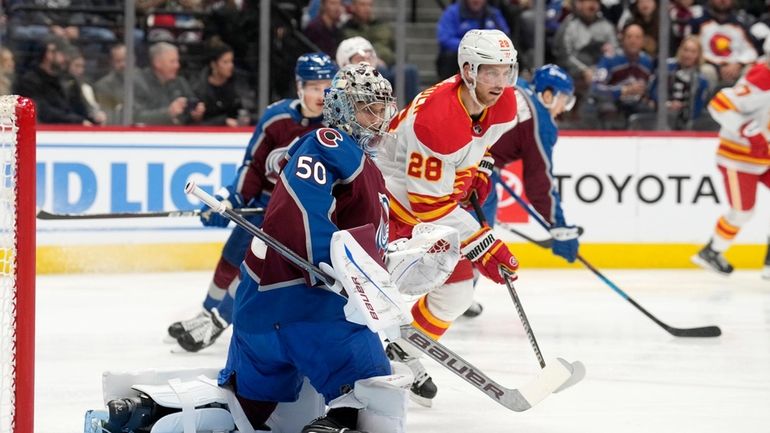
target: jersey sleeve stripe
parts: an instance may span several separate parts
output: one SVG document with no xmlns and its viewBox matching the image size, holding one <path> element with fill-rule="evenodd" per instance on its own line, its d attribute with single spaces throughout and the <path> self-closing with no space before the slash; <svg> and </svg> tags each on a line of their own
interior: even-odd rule
<svg viewBox="0 0 770 433">
<path fill-rule="evenodd" d="M 452 212 L 457 206 L 457 202 L 451 201 L 445 205 L 437 208 L 433 206 L 430 207 L 430 210 L 420 210 L 420 207 L 413 207 L 413 213 L 416 217 L 422 221 L 426 222 L 430 222 L 439 219 L 444 216 Z"/>
<path fill-rule="evenodd" d="M 712 100 L 710 104 L 713 108 L 719 112 L 730 110 L 737 111 L 735 106 L 727 97 L 724 93 L 720 91 Z"/>
<path fill-rule="evenodd" d="M 390 209 L 396 218 L 397 219 L 411 226 L 417 225 L 420 221 L 417 219 L 407 210 L 391 195 L 389 198 Z"/>
</svg>

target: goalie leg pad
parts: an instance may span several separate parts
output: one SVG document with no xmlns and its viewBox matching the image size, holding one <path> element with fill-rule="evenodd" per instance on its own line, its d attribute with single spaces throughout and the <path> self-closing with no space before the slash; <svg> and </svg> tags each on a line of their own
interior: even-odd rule
<svg viewBox="0 0 770 433">
<path fill-rule="evenodd" d="M 409 368 L 403 364 L 393 363 L 392 366 L 394 374 L 374 377 L 356 381 L 352 392 L 346 394 L 329 403 L 330 409 L 341 407 L 350 407 L 359 409 L 357 428 L 362 431 L 369 431 L 381 433 L 406 433 L 406 415 L 408 400 L 408 388 L 412 383 L 413 377 Z"/>
</svg>

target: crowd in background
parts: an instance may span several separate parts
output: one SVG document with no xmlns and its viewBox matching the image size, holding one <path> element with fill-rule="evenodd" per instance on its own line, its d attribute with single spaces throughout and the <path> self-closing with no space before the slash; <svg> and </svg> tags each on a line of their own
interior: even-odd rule
<svg viewBox="0 0 770 433">
<path fill-rule="evenodd" d="M 256 106 L 259 0 L 137 0 L 137 26 L 132 36 L 138 69 L 134 82 L 134 123 L 149 125 L 252 125 L 261 108 Z M 40 122 L 91 125 L 121 124 L 126 50 L 123 44 L 122 0 L 3 0 L 0 15 L 0 94 L 16 93 L 35 99 Z M 546 0 L 546 62 L 556 63 L 568 70 L 575 80 L 579 104 L 562 122 L 564 127 L 614 129 L 654 129 L 655 119 L 659 40 L 659 13 L 657 0 Z M 668 102 L 669 128 L 707 130 L 715 127 L 704 107 L 717 89 L 733 84 L 763 52 L 763 43 L 770 33 L 770 0 L 671 0 L 669 14 Z M 376 65 L 391 82 L 395 76 L 395 39 L 393 23 L 375 16 L 379 0 L 274 0 L 271 15 L 271 101 L 294 96 L 293 67 L 298 55 L 318 49 L 342 63 L 364 59 Z M 518 51 L 523 77 L 534 64 L 534 39 L 535 17 L 530 0 L 435 0 L 446 6 L 437 22 L 436 77 L 443 79 L 457 72 L 456 52 L 460 38 L 470 28 L 497 28 L 510 35 Z M 421 83 L 417 66 L 406 64 L 404 81 L 407 99 L 430 83 Z"/>
</svg>

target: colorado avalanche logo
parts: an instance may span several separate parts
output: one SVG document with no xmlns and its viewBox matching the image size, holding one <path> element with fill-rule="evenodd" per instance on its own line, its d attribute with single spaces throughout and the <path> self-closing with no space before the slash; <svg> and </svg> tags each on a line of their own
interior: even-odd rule
<svg viewBox="0 0 770 433">
<path fill-rule="evenodd" d="M 719 33 L 715 33 L 711 38 L 709 42 L 710 48 L 713 53 L 718 56 L 723 57 L 728 57 L 731 53 L 731 40 L 729 36 Z"/>
<path fill-rule="evenodd" d="M 386 251 L 389 238 L 389 226 L 388 222 L 389 202 L 387 195 L 380 193 L 378 193 L 380 204 L 382 207 L 382 212 L 380 218 L 380 222 L 376 232 L 376 236 L 377 248 L 382 252 Z"/>
<path fill-rule="evenodd" d="M 321 128 L 316 131 L 316 135 L 319 142 L 323 145 L 327 147 L 333 148 L 338 147 L 343 138 L 339 131 L 329 128 Z"/>
</svg>

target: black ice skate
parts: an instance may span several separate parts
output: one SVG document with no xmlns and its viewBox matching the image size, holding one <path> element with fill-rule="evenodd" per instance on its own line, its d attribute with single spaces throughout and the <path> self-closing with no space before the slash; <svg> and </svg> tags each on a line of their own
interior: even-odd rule
<svg viewBox="0 0 770 433">
<path fill-rule="evenodd" d="M 417 358 L 410 355 L 405 351 L 396 343 L 390 342 L 386 348 L 386 354 L 390 360 L 397 362 L 405 363 L 411 370 L 414 376 L 414 380 L 410 388 L 410 398 L 417 403 L 428 408 L 432 406 L 432 400 L 437 393 L 437 388 L 432 379 L 422 364 Z"/>
<path fill-rule="evenodd" d="M 730 262 L 729 264 L 722 254 L 716 251 L 711 248 L 711 243 L 709 243 L 695 255 L 691 257 L 691 261 L 695 264 L 705 269 L 714 271 L 723 275 L 729 275 L 734 269 Z"/>
<path fill-rule="evenodd" d="M 463 316 L 469 318 L 474 318 L 480 315 L 483 311 L 483 305 L 476 301 L 474 301 L 470 307 L 463 313 Z"/>
<path fill-rule="evenodd" d="M 206 319 L 201 325 L 183 333 L 177 340 L 180 346 L 188 352 L 196 352 L 204 348 L 211 346 L 222 333 L 229 325 L 219 314 L 216 308 L 213 308 L 211 312 Z"/>
<path fill-rule="evenodd" d="M 177 339 L 181 337 L 184 334 L 211 321 L 210 316 L 210 312 L 206 310 L 203 310 L 194 317 L 190 319 L 185 320 L 172 323 L 168 328 L 168 333 L 172 338 Z"/>
<path fill-rule="evenodd" d="M 342 426 L 330 417 L 325 416 L 315 420 L 303 428 L 301 433 L 367 433 L 367 432 L 356 430 L 352 430 Z"/>
</svg>

